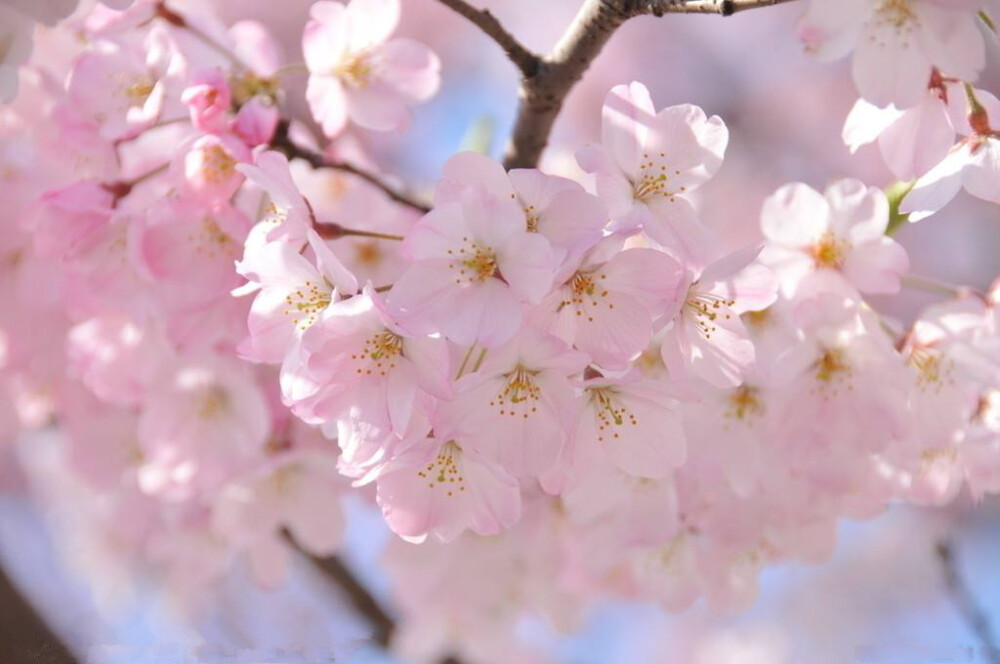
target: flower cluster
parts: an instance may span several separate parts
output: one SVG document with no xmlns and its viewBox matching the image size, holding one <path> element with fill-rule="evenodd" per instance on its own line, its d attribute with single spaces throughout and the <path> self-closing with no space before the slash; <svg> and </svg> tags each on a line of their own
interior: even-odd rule
<svg viewBox="0 0 1000 664">
<path fill-rule="evenodd" d="M 995 37 L 1000 5 L 986 0 L 860 0 L 843 3 L 838 0 L 811 0 L 800 25 L 800 35 L 808 51 L 825 60 L 836 59 L 854 50 L 853 76 L 861 96 L 844 125 L 844 142 L 853 149 L 877 141 L 887 166 L 900 181 L 911 183 L 901 209 L 914 223 L 944 208 L 962 188 L 973 196 L 1000 204 L 1000 129 L 992 126 L 1000 116 L 1000 102 L 992 93 L 972 87 L 986 63 L 986 31 Z"/>
<path fill-rule="evenodd" d="M 789 560 L 820 562 L 832 551 L 839 519 L 875 516 L 893 499 L 943 505 L 967 484 L 975 498 L 1000 491 L 1000 284 L 987 293 L 962 288 L 906 325 L 887 319 L 866 297 L 897 294 L 909 271 L 908 253 L 890 236 L 891 202 L 881 190 L 847 178 L 818 191 L 805 183 L 786 184 L 762 202 L 759 243 L 734 249 L 699 213 L 699 191 L 722 167 L 730 133 L 721 119 L 689 104 L 657 109 L 643 84 L 614 86 L 603 103 L 600 142 L 577 150 L 581 181 L 535 169 L 508 170 L 487 155 L 463 151 L 446 162 L 426 214 L 379 172 L 359 135 L 405 130 L 413 105 L 436 93 L 441 64 L 426 45 L 395 37 L 399 0 L 314 3 L 302 39 L 305 67 L 287 63 L 264 25 L 246 21 L 227 27 L 204 9 L 139 0 L 123 11 L 98 5 L 41 36 L 15 104 L 0 108 L 0 435 L 59 422 L 68 473 L 87 488 L 90 544 L 121 561 L 159 565 L 178 590 L 199 591 L 239 559 L 264 586 L 281 583 L 290 541 L 318 556 L 337 550 L 341 537 L 340 496 L 350 491 L 375 503 L 397 536 L 386 557 L 403 617 L 399 647 L 421 658 L 453 651 L 500 662 L 527 657 L 508 636 L 527 609 L 570 629 L 587 601 L 612 593 L 683 609 L 702 597 L 716 609 L 746 608 L 763 567 Z M 812 51 L 833 57 L 857 44 L 858 84 L 865 96 L 848 123 L 849 143 L 877 140 L 898 177 L 919 178 L 902 205 L 914 221 L 941 208 L 960 188 L 998 203 L 1000 101 L 967 83 L 984 64 L 974 4 L 918 0 L 812 1 L 802 29 Z M 310 118 L 332 142 L 324 149 L 288 108 L 286 77 L 305 73 Z"/>
</svg>

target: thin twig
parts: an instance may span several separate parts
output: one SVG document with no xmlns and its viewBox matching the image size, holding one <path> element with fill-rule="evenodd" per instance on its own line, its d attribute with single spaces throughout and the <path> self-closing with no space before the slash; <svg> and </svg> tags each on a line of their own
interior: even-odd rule
<svg viewBox="0 0 1000 664">
<path fill-rule="evenodd" d="M 538 69 L 542 59 L 523 45 L 513 36 L 489 10 L 476 8 L 463 0 L 437 0 L 442 4 L 448 7 L 465 18 L 478 27 L 498 44 L 526 78 L 534 76 Z"/>
<path fill-rule="evenodd" d="M 428 204 L 409 195 L 385 182 L 378 176 L 348 162 L 330 159 L 318 152 L 304 148 L 294 143 L 289 136 L 289 125 L 287 121 L 280 121 L 271 143 L 272 147 L 282 152 L 290 158 L 297 158 L 305 160 L 315 168 L 328 168 L 349 173 L 362 179 L 384 192 L 391 200 L 423 213 L 429 212 L 430 208 Z"/>
<path fill-rule="evenodd" d="M 902 285 L 929 293 L 949 297 L 960 297 L 963 292 L 962 288 L 933 279 L 912 274 L 903 274 L 900 280 Z"/>
<path fill-rule="evenodd" d="M 936 546 L 936 552 L 942 566 L 944 579 L 948 593 L 953 604 L 981 645 L 983 660 L 992 664 L 1000 664 L 1000 648 L 988 618 L 967 586 L 956 565 L 953 543 L 946 539 L 941 539 Z"/>
<path fill-rule="evenodd" d="M 528 168 L 536 166 L 547 144 L 552 128 L 566 97 L 617 29 L 629 19 L 643 15 L 662 15 L 668 13 L 709 13 L 727 15 L 746 10 L 774 5 L 792 0 L 586 0 L 573 22 L 550 54 L 543 58 L 536 74 L 522 79 L 519 107 L 513 133 L 507 147 L 504 163 L 507 168 Z"/>
<path fill-rule="evenodd" d="M 1 568 L 0 571 L 0 662 L 36 662 L 40 664 L 74 664 L 78 661 L 63 642 L 53 633 L 31 605 L 21 594 Z"/>
</svg>

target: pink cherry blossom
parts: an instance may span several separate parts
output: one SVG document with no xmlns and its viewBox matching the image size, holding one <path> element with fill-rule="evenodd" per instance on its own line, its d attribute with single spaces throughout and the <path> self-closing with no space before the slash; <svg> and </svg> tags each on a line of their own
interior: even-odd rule
<svg viewBox="0 0 1000 664">
<path fill-rule="evenodd" d="M 471 447 L 499 464 L 515 477 L 540 476 L 553 468 L 571 437 L 577 410 L 574 390 L 569 378 L 582 372 L 588 362 L 585 354 L 567 348 L 559 339 L 528 329 L 505 346 L 490 352 L 482 366 L 456 383 L 454 400 L 440 407 L 440 415 L 449 419 Z"/>
<path fill-rule="evenodd" d="M 167 33 L 161 28 L 155 28 L 146 36 L 144 45 L 107 40 L 98 41 L 93 50 L 84 53 L 77 59 L 68 83 L 69 97 L 75 105 L 99 124 L 101 136 L 110 139 L 120 139 L 134 136 L 154 123 L 163 111 L 168 88 L 179 75 L 179 69 L 183 66 Z M 107 81 L 113 81 L 114 85 L 108 90 Z"/>
<path fill-rule="evenodd" d="M 555 259 L 549 241 L 539 234 L 528 232 L 523 208 L 511 199 L 496 199 L 482 191 L 470 190 L 460 201 L 436 207 L 416 224 L 404 242 L 404 248 L 413 262 L 395 284 L 388 296 L 389 306 L 405 323 L 426 331 L 435 329 L 454 342 L 467 346 L 477 343 L 490 347 L 501 345 L 514 336 L 522 321 L 522 306 L 526 303 L 537 303 L 548 293 L 555 269 Z"/>
<path fill-rule="evenodd" d="M 524 211 L 527 230 L 546 236 L 556 251 L 564 253 L 567 258 L 575 258 L 597 243 L 608 220 L 602 203 L 572 180 L 546 174 L 536 169 L 514 169 L 507 174 L 499 163 L 482 154 L 467 152 L 452 157 L 446 164 L 435 192 L 435 204 L 460 202 L 463 192 L 472 187 L 481 186 L 494 196 L 500 198 L 511 198 L 519 202 Z"/>
<path fill-rule="evenodd" d="M 674 393 L 663 384 L 642 379 L 633 373 L 622 379 L 592 378 L 583 383 L 583 405 L 575 434 L 575 449 L 574 472 L 584 476 L 591 473 L 595 467 L 612 465 L 622 472 L 633 477 L 661 479 L 683 464 L 686 452 L 686 441 Z"/>
<path fill-rule="evenodd" d="M 233 135 L 204 135 L 181 148 L 182 157 L 174 162 L 175 177 L 193 196 L 208 204 L 218 204 L 228 202 L 234 195 L 243 183 L 244 175 L 236 169 L 237 164 L 249 162 L 251 157 L 249 148 L 239 139 Z"/>
<path fill-rule="evenodd" d="M 333 137 L 342 131 L 348 120 L 368 129 L 385 131 L 405 129 L 410 120 L 409 106 L 426 100 L 436 93 L 439 83 L 440 63 L 436 55 L 423 44 L 409 39 L 389 39 L 399 19 L 400 0 L 351 0 L 347 5 L 327 0 L 313 3 L 303 38 L 303 48 L 310 75 L 306 96 L 313 114 L 327 135 Z"/>
<path fill-rule="evenodd" d="M 312 217 L 308 204 L 296 187 L 291 175 L 287 158 L 283 154 L 273 151 L 266 151 L 258 154 L 254 165 L 240 164 L 235 167 L 250 181 L 262 189 L 266 198 L 262 205 L 266 215 L 254 228 L 247 242 L 248 249 L 258 247 L 266 243 L 279 241 L 292 243 L 297 251 L 306 243 L 306 232 L 312 225 Z"/>
<path fill-rule="evenodd" d="M 381 466 L 366 479 L 377 481 L 378 501 L 388 524 L 401 537 L 409 541 L 422 542 L 429 536 L 444 542 L 452 541 L 467 529 L 481 535 L 495 535 L 517 523 L 521 513 L 521 496 L 517 482 L 498 465 L 456 440 L 440 438 L 417 438 L 402 449 L 396 458 Z"/>
<path fill-rule="evenodd" d="M 953 3 L 935 0 L 811 0 L 799 27 L 799 32 L 808 52 L 823 60 L 839 59 L 854 50 L 853 77 L 862 97 L 880 108 L 892 104 L 901 110 L 920 104 L 934 68 L 964 80 L 974 80 L 985 64 L 985 44 L 977 23 L 977 3 Z"/>
<path fill-rule="evenodd" d="M 265 444 L 270 426 L 267 405 L 249 370 L 231 360 L 224 362 L 211 359 L 207 361 L 181 361 L 149 396 L 139 422 L 138 437 L 145 459 L 139 473 L 140 487 L 147 493 L 184 498 L 200 491 L 219 487 L 240 464 L 247 461 Z"/>
<path fill-rule="evenodd" d="M 854 153 L 862 146 L 877 140 L 883 159 L 896 177 L 903 181 L 912 180 L 926 173 L 944 158 L 955 141 L 955 130 L 952 120 L 955 105 L 964 108 L 964 95 L 960 82 L 941 80 L 939 84 L 932 84 L 922 101 L 909 109 L 899 110 L 892 106 L 880 108 L 863 99 L 859 99 L 846 120 L 843 132 L 843 140 Z"/>
<path fill-rule="evenodd" d="M 574 271 L 564 277 L 565 281 L 547 297 L 533 315 L 538 324 L 589 354 L 594 362 L 608 369 L 621 369 L 648 346 L 653 334 L 653 323 L 663 312 L 675 310 L 683 273 L 682 266 L 665 253 L 649 248 L 635 248 L 617 252 L 620 242 L 610 239 L 585 257 Z"/>
<path fill-rule="evenodd" d="M 679 300 L 679 311 L 671 323 L 661 345 L 661 353 L 668 370 L 678 377 L 695 377 L 721 388 L 738 386 L 755 362 L 754 345 L 740 316 L 743 312 L 764 310 L 774 302 L 778 285 L 775 273 L 757 261 L 759 250 L 751 248 L 728 255 L 710 264 L 698 273 L 688 273 L 686 292 Z"/>
<path fill-rule="evenodd" d="M 829 186 L 823 195 L 803 183 L 791 184 L 783 187 L 765 201 L 761 218 L 762 230 L 768 242 L 762 260 L 779 274 L 784 291 L 793 293 L 802 278 L 815 270 L 836 271 L 861 291 L 868 293 L 893 293 L 899 290 L 899 278 L 910 268 L 907 254 L 899 244 L 885 235 L 889 220 L 889 204 L 883 193 L 856 180 L 842 180 Z"/>
<path fill-rule="evenodd" d="M 195 71 L 188 86 L 181 95 L 181 99 L 189 108 L 192 125 L 200 131 L 211 133 L 220 133 L 226 129 L 231 102 L 230 90 L 223 71 L 219 67 Z"/>
<path fill-rule="evenodd" d="M 728 139 L 728 130 L 718 116 L 708 118 L 699 107 L 688 105 L 674 106 L 656 112 L 647 89 L 640 82 L 614 87 L 606 98 L 602 114 L 602 142 L 600 146 L 590 146 L 577 153 L 582 169 L 596 175 L 597 192 L 608 208 L 615 230 L 630 231 L 640 227 L 653 239 L 681 258 L 701 258 L 711 242 L 711 234 L 701 222 L 688 195 L 711 178 L 721 166 Z"/>
<path fill-rule="evenodd" d="M 440 338 L 418 337 L 408 332 L 392 319 L 381 298 L 369 285 L 361 294 L 336 303 L 324 311 L 319 321 L 302 335 L 300 356 L 285 361 L 281 379 L 285 402 L 305 421 L 322 425 L 328 436 L 337 436 L 346 464 L 357 466 L 366 464 L 386 438 L 394 435 L 401 438 L 411 432 L 415 411 L 426 410 L 430 397 L 447 398 L 450 393 L 450 370 L 446 342 Z"/>
<path fill-rule="evenodd" d="M 257 362 L 280 363 L 289 345 L 319 319 L 326 308 L 339 298 L 357 293 L 357 280 L 340 262 L 322 239 L 310 228 L 306 233 L 313 260 L 304 257 L 294 243 L 275 241 L 256 248 L 248 241 L 243 260 L 237 264 L 237 272 L 250 280 L 246 286 L 238 290 L 238 294 L 256 293 L 248 320 L 249 336 L 238 350 L 243 357 Z"/>
<path fill-rule="evenodd" d="M 967 94 L 974 95 L 976 104 L 982 104 L 977 108 L 970 109 L 968 120 L 971 126 L 959 130 L 969 135 L 954 145 L 937 165 L 917 180 L 900 205 L 900 211 L 909 215 L 909 220 L 915 222 L 934 214 L 950 202 L 963 187 L 970 195 L 992 202 L 1000 202 L 1000 190 L 997 186 L 1000 160 L 1000 135 L 992 126 L 1000 116 L 1000 100 L 988 93 L 977 92 L 968 87 Z"/>
</svg>

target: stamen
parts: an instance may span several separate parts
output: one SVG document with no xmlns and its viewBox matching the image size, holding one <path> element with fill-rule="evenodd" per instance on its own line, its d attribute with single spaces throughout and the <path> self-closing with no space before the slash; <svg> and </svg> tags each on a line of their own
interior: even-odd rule
<svg viewBox="0 0 1000 664">
<path fill-rule="evenodd" d="M 716 323 L 720 316 L 727 320 L 733 316 L 729 308 L 734 305 L 736 301 L 706 292 L 701 292 L 697 290 L 698 283 L 696 281 L 689 289 L 688 296 L 685 305 L 700 332 L 706 339 L 710 339 L 713 333 L 718 330 Z"/>
<path fill-rule="evenodd" d="M 471 240 L 467 237 L 462 237 L 463 244 L 457 249 L 449 249 L 447 253 L 457 259 L 448 264 L 450 268 L 457 270 L 458 274 L 455 279 L 455 284 L 472 283 L 480 283 L 491 277 L 499 277 L 497 258 L 492 247 Z"/>
<path fill-rule="evenodd" d="M 282 313 L 293 318 L 293 323 L 303 332 L 314 324 L 324 309 L 331 304 L 332 296 L 332 289 L 328 284 L 311 281 L 307 281 L 286 296 L 285 300 L 287 307 Z"/>
<path fill-rule="evenodd" d="M 589 389 L 591 401 L 595 406 L 595 413 L 597 420 L 598 442 L 604 442 L 609 431 L 613 439 L 620 438 L 620 428 L 628 426 L 637 426 L 639 422 L 636 416 L 621 400 L 616 397 L 617 392 L 611 387 Z"/>
<path fill-rule="evenodd" d="M 350 358 L 362 365 L 356 368 L 356 374 L 385 376 L 397 366 L 396 359 L 403 354 L 403 338 L 387 329 L 374 334 L 367 339 L 359 352 L 351 354 Z"/>
<path fill-rule="evenodd" d="M 840 270 L 843 266 L 847 252 L 851 246 L 848 242 L 837 239 L 831 232 L 825 233 L 817 244 L 813 246 L 812 253 L 816 267 Z"/>
<path fill-rule="evenodd" d="M 431 490 L 440 489 L 446 492 L 446 497 L 454 497 L 455 492 L 466 492 L 465 478 L 460 465 L 461 457 L 461 448 L 453 441 L 448 441 L 442 446 L 434 460 L 429 463 L 417 472 L 418 477 L 427 480 L 427 488 Z"/>
<path fill-rule="evenodd" d="M 500 416 L 507 415 L 514 417 L 520 415 L 523 419 L 527 419 L 538 410 L 535 404 L 540 400 L 541 390 L 533 378 L 539 372 L 529 370 L 519 365 L 515 370 L 505 375 L 507 381 L 501 391 L 490 402 L 490 406 L 498 408 Z"/>
</svg>

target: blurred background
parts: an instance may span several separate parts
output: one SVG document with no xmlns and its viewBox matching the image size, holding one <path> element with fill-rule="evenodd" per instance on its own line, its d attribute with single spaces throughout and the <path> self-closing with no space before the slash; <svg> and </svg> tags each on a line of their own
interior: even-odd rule
<svg viewBox="0 0 1000 664">
<path fill-rule="evenodd" d="M 870 522 L 843 522 L 836 556 L 823 567 L 786 566 L 764 571 L 758 604 L 743 616 L 714 615 L 699 607 L 673 616 L 652 605 L 608 603 L 590 614 L 581 633 L 563 636 L 545 624 L 526 617 L 518 635 L 557 662 L 689 662 L 693 664 L 755 664 L 871 662 L 990 662 L 950 597 L 937 542 L 951 541 L 956 557 L 953 562 L 988 617 L 1000 622 L 1000 502 L 973 505 L 965 495 L 944 511 L 897 506 Z M 761 202 L 782 183 L 801 180 L 817 188 L 846 175 L 883 187 L 892 182 L 875 146 L 851 156 L 840 139 L 842 124 L 857 97 L 845 62 L 827 65 L 809 60 L 794 34 L 801 4 L 794 3 L 730 16 L 677 16 L 636 18 L 621 29 L 567 101 L 543 165 L 547 170 L 578 176 L 572 156 L 577 147 L 599 139 L 601 102 L 611 86 L 637 79 L 649 87 L 657 107 L 691 102 L 724 119 L 731 131 L 730 149 L 720 174 L 698 193 L 703 218 L 736 246 L 756 241 Z M 73 531 L 83 502 L 71 499 L 77 489 L 60 467 L 57 430 L 27 434 L 0 464 L 0 557 L 4 569 L 60 636 L 90 662 L 116 664 L 211 662 L 397 662 L 368 641 L 372 628 L 351 610 L 350 602 L 305 560 L 298 561 L 286 586 L 274 593 L 256 589 L 239 566 L 229 572 L 211 611 L 193 621 L 183 618 L 156 579 L 139 578 Z M 358 135 L 374 154 L 416 189 L 431 187 L 446 159 L 475 138 L 499 157 L 517 107 L 517 72 L 493 43 L 435 0 L 406 0 L 400 33 L 431 44 L 444 61 L 442 92 L 431 102 L 417 109 L 412 129 L 402 137 Z M 917 275 L 985 289 L 1000 271 L 1000 209 L 962 194 L 938 216 L 898 231 Z M 581 0 L 478 0 L 533 50 L 547 52 L 570 22 Z M 349 499 L 346 562 L 377 597 L 388 603 L 390 589 L 379 559 L 389 535 L 372 505 Z M 283 42 L 285 62 L 301 61 L 299 42 L 310 1 L 258 2 L 211 0 L 226 23 L 248 18 L 261 20 Z M 887 314 L 906 321 L 935 297 L 908 291 L 878 304 Z M 304 121 L 304 77 L 290 80 L 288 106 Z M 1000 92 L 1000 69 L 995 44 L 982 88 Z"/>
</svg>

